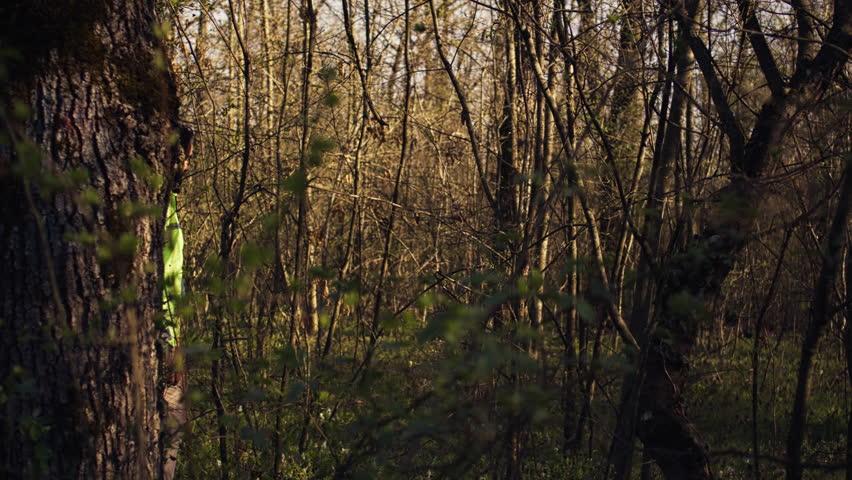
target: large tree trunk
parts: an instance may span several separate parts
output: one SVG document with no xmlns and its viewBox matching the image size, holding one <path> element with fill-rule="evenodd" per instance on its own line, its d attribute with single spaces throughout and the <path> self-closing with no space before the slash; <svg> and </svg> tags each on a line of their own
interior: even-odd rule
<svg viewBox="0 0 852 480">
<path fill-rule="evenodd" d="M 747 16 L 755 33 L 751 41 L 772 94 L 762 107 L 747 138 L 724 94 L 712 63 L 711 53 L 694 30 L 700 0 L 688 0 L 677 5 L 675 14 L 682 32 L 699 65 L 729 141 L 731 170 L 731 183 L 716 194 L 716 200 L 707 209 L 702 231 L 684 248 L 669 257 L 663 265 L 654 305 L 654 324 L 643 350 L 643 364 L 639 373 L 642 381 L 639 391 L 637 432 L 649 456 L 655 460 L 666 479 L 712 479 L 705 446 L 685 415 L 682 392 L 687 386 L 689 355 L 699 331 L 702 310 L 707 300 L 715 296 L 735 264 L 737 256 L 754 230 L 754 213 L 760 206 L 760 181 L 771 159 L 770 150 L 781 145 L 781 135 L 793 120 L 794 106 L 804 106 L 820 96 L 842 72 L 852 48 L 852 15 L 842 0 L 835 1 L 835 15 L 825 43 L 814 58 L 803 63 L 787 83 L 780 78 L 770 51 L 766 48 L 757 18 Z"/>
<path fill-rule="evenodd" d="M 160 279 L 163 214 L 175 154 L 169 140 L 176 117 L 176 96 L 160 41 L 155 36 L 154 0 L 13 1 L 0 8 L 0 47 L 20 54 L 20 60 L 6 62 L 7 77 L 0 76 L 0 266 L 0 369 L 2 416 L 0 427 L 0 476 L 15 478 L 152 478 L 160 476 L 157 358 L 154 347 L 155 321 L 162 311 Z"/>
</svg>

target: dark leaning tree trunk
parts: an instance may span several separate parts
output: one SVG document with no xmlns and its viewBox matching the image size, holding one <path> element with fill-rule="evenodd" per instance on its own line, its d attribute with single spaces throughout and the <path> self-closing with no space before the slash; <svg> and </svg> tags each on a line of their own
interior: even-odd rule
<svg viewBox="0 0 852 480">
<path fill-rule="evenodd" d="M 710 52 L 694 30 L 699 0 L 675 2 L 674 13 L 704 77 L 730 145 L 731 183 L 717 194 L 717 201 L 708 208 L 702 231 L 686 248 L 667 259 L 655 298 L 655 327 L 643 348 L 642 382 L 639 391 L 637 432 L 649 456 L 654 459 L 668 480 L 705 480 L 713 477 L 705 446 L 685 415 L 682 393 L 687 384 L 689 354 L 699 332 L 700 312 L 707 299 L 717 294 L 753 230 L 753 214 L 760 206 L 760 183 L 771 157 L 770 151 L 780 145 L 782 134 L 789 126 L 797 109 L 812 107 L 841 73 L 852 49 L 852 16 L 846 0 L 835 0 L 833 22 L 824 43 L 813 57 L 802 61 L 789 81 L 784 80 L 767 45 L 756 16 L 750 13 L 750 5 L 744 0 L 739 0 L 751 32 L 750 39 L 772 95 L 763 105 L 748 137 L 743 134 L 741 124 L 728 102 L 715 72 Z"/>
<path fill-rule="evenodd" d="M 163 214 L 175 153 L 169 140 L 176 121 L 176 94 L 159 40 L 154 36 L 155 0 L 6 0 L 0 8 L 0 35 L 5 73 L 0 73 L 0 343 L 0 478 L 159 478 L 159 421 L 154 323 L 161 310 L 162 294 L 159 286 Z"/>
</svg>

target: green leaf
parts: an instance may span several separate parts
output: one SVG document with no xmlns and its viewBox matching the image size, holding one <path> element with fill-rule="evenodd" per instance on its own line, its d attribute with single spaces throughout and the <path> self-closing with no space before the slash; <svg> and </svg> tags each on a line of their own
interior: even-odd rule
<svg viewBox="0 0 852 480">
<path fill-rule="evenodd" d="M 335 142 L 329 138 L 321 136 L 316 136 L 311 139 L 306 159 L 308 166 L 317 166 L 321 165 L 325 153 L 329 152 L 335 148 Z"/>
<path fill-rule="evenodd" d="M 138 245 L 138 238 L 135 234 L 128 232 L 124 232 L 120 237 L 117 244 L 117 254 L 124 256 L 130 256 L 134 254 Z"/>
<path fill-rule="evenodd" d="M 293 193 L 299 196 L 303 195 L 307 188 L 308 184 L 307 174 L 306 174 L 305 170 L 300 168 L 283 181 L 281 186 L 285 190 Z"/>
<path fill-rule="evenodd" d="M 325 65 L 318 71 L 317 75 L 322 81 L 327 83 L 337 78 L 338 74 L 337 69 L 333 66 L 329 65 Z"/>
<path fill-rule="evenodd" d="M 331 280 L 335 278 L 335 272 L 331 268 L 327 268 L 322 266 L 313 266 L 308 269 L 308 274 L 311 278 L 325 280 Z"/>
<path fill-rule="evenodd" d="M 292 345 L 286 345 L 276 351 L 278 357 L 280 362 L 286 367 L 292 369 L 298 367 L 298 360 L 296 352 Z"/>
<path fill-rule="evenodd" d="M 294 381 L 284 398 L 284 402 L 287 403 L 295 402 L 301 398 L 305 390 L 305 385 L 300 381 Z"/>
<path fill-rule="evenodd" d="M 559 296 L 559 306 L 563 309 L 574 308 L 582 320 L 588 323 L 593 323 L 596 319 L 596 314 L 594 309 L 591 304 L 582 297 L 564 294 Z"/>
<path fill-rule="evenodd" d="M 242 262 L 245 267 L 249 269 L 256 269 L 265 264 L 270 263 L 273 259 L 273 252 L 271 248 L 261 246 L 254 243 L 247 243 L 242 248 L 240 253 Z"/>
<path fill-rule="evenodd" d="M 13 105 L 13 117 L 17 120 L 26 120 L 30 115 L 31 111 L 30 107 L 26 103 L 19 101 L 15 101 Z"/>
<path fill-rule="evenodd" d="M 264 429 L 256 429 L 245 427 L 240 431 L 240 437 L 251 442 L 258 448 L 265 449 L 269 447 L 270 443 L 270 432 Z"/>
<path fill-rule="evenodd" d="M 329 107 L 334 107 L 340 104 L 340 97 L 333 92 L 329 92 L 323 99 L 324 104 Z"/>
</svg>

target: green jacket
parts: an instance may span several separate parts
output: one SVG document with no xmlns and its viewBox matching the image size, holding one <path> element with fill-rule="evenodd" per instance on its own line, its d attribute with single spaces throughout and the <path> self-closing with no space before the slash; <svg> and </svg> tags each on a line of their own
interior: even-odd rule
<svg viewBox="0 0 852 480">
<path fill-rule="evenodd" d="M 183 254 L 184 240 L 177 214 L 177 194 L 172 192 L 166 215 L 164 250 L 163 254 L 164 268 L 164 303 L 166 332 L 168 335 L 167 342 L 174 347 L 180 332 L 180 321 L 177 310 L 177 299 L 183 295 Z"/>
</svg>

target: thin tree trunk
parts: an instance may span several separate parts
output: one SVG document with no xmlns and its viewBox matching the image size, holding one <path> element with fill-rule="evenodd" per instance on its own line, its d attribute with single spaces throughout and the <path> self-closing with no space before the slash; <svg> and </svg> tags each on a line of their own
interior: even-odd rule
<svg viewBox="0 0 852 480">
<path fill-rule="evenodd" d="M 838 200 L 838 206 L 834 216 L 822 254 L 823 262 L 815 288 L 811 308 L 811 318 L 802 347 L 797 380 L 797 384 L 788 439 L 787 451 L 788 461 L 786 479 L 791 480 L 800 480 L 803 474 L 802 463 L 802 445 L 805 437 L 807 410 L 811 387 L 813 364 L 818 343 L 823 331 L 831 318 L 831 293 L 834 288 L 835 279 L 839 268 L 847 231 L 849 214 L 852 205 L 852 162 L 848 162 L 844 172 L 844 178 Z"/>
<path fill-rule="evenodd" d="M 390 250 L 400 194 L 400 187 L 403 173 L 409 153 L 409 113 L 412 84 L 412 78 L 409 54 L 409 42 L 410 32 L 408 6 L 408 0 L 406 0 L 405 17 L 405 25 L 403 35 L 404 88 L 401 133 L 401 143 L 400 154 L 394 181 L 393 191 L 391 197 L 391 209 L 387 222 L 383 244 L 383 248 L 374 304 L 369 344 L 364 363 L 364 371 L 368 370 L 377 345 L 376 343 L 380 335 L 380 329 L 381 309 L 384 295 L 385 283 L 391 255 Z"/>
<path fill-rule="evenodd" d="M 847 377 L 849 381 L 849 387 L 852 387 L 852 242 L 849 238 L 849 232 L 847 232 L 847 241 L 845 267 L 845 292 L 846 308 L 844 313 L 846 318 L 846 324 L 844 328 L 843 335 L 844 350 L 847 367 Z M 847 415 L 846 461 L 847 465 L 852 465 L 852 408 L 846 407 L 849 408 Z M 847 467 L 846 472 L 846 480 L 852 480 L 852 468 Z"/>
<path fill-rule="evenodd" d="M 756 480 L 760 479 L 760 457 L 758 421 L 759 403 L 758 389 L 759 369 L 760 349 L 763 333 L 763 321 L 774 297 L 779 280 L 785 254 L 793 230 L 788 228 L 783 241 L 778 256 L 778 260 L 766 298 L 755 322 L 753 335 L 752 366 L 752 454 L 754 461 L 753 476 Z"/>
</svg>

